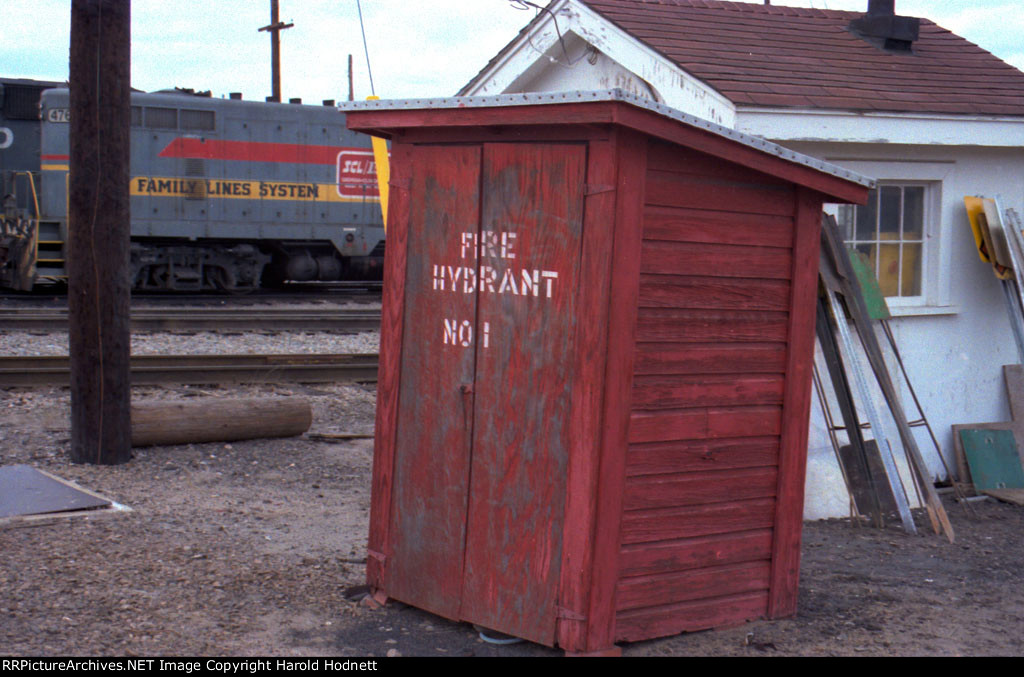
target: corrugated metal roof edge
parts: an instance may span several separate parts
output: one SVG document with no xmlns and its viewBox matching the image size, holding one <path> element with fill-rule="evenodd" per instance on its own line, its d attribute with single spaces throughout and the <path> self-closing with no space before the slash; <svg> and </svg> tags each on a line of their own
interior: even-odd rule
<svg viewBox="0 0 1024 677">
<path fill-rule="evenodd" d="M 871 187 L 875 186 L 875 180 L 843 168 L 791 150 L 762 138 L 742 133 L 732 129 L 680 111 L 620 89 L 541 93 L 524 93 L 495 95 L 491 96 L 355 101 L 342 103 L 338 107 L 340 111 L 481 108 L 507 106 L 548 105 L 594 101 L 616 101 L 643 108 L 683 123 L 729 139 L 796 164 L 803 165 L 862 186 Z"/>
</svg>

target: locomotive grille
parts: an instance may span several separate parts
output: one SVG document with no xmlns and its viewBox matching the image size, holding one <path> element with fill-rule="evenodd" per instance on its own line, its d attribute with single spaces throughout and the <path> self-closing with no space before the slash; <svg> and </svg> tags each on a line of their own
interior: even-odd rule
<svg viewBox="0 0 1024 677">
<path fill-rule="evenodd" d="M 204 177 L 206 174 L 206 162 L 202 159 L 189 158 L 184 160 L 184 172 L 187 177 Z M 186 200 L 203 200 L 207 198 L 205 181 L 190 182 L 193 191 L 186 195 Z"/>
<path fill-rule="evenodd" d="M 3 88 L 3 102 L 2 109 L 3 117 L 10 120 L 39 120 L 40 116 L 39 103 L 43 87 L 23 86 L 11 84 L 5 84 Z"/>
</svg>

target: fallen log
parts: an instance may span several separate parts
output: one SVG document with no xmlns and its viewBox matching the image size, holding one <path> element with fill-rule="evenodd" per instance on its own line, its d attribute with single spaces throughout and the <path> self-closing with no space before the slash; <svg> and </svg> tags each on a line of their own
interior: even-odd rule
<svg viewBox="0 0 1024 677">
<path fill-rule="evenodd" d="M 308 400 L 300 398 L 260 399 L 210 399 L 164 402 L 138 402 L 131 406 L 131 443 L 133 447 L 211 442 L 228 442 L 250 439 L 288 437 L 302 434 L 309 429 L 312 421 L 312 410 Z"/>
</svg>

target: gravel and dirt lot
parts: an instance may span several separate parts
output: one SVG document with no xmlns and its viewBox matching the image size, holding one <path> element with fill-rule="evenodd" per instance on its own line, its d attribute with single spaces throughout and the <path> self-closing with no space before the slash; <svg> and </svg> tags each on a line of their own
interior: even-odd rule
<svg viewBox="0 0 1024 677">
<path fill-rule="evenodd" d="M 0 524 L 0 656 L 555 656 L 562 652 L 527 643 L 500 645 L 483 642 L 475 630 L 399 604 L 373 611 L 356 602 L 363 579 L 373 440 L 330 442 L 304 437 L 138 449 L 132 462 L 111 468 L 69 462 L 69 392 L 66 388 L 0 389 L 0 464 L 29 464 L 107 496 L 131 511 Z M 1024 655 L 1024 509 L 990 500 L 974 503 L 974 518 L 947 496 L 946 506 L 958 536 L 954 545 L 931 533 L 923 514 L 917 517 L 922 536 L 907 536 L 895 521 L 884 530 L 853 526 L 848 519 L 805 523 L 798 615 L 794 618 L 624 645 L 623 656 L 885 656 Z M 312 433 L 372 433 L 375 395 L 373 386 L 254 386 L 138 388 L 132 394 L 138 400 L 207 397 L 306 397 L 313 405 Z"/>
</svg>

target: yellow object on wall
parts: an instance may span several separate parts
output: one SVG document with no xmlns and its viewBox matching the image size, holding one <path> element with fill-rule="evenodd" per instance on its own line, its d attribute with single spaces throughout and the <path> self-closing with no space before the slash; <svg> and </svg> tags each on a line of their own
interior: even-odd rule
<svg viewBox="0 0 1024 677">
<path fill-rule="evenodd" d="M 991 263 L 995 274 L 1001 280 L 1011 279 L 1013 275 L 1013 270 L 997 262 L 994 255 L 995 251 L 986 216 L 986 198 L 965 196 L 964 201 L 970 225 L 979 255 L 982 261 Z"/>
<path fill-rule="evenodd" d="M 386 233 L 387 225 L 390 170 L 387 143 L 385 139 L 377 137 L 371 137 L 375 161 L 380 200 L 384 227 Z M 366 100 L 379 100 L 378 96 L 369 96 Z"/>
</svg>

